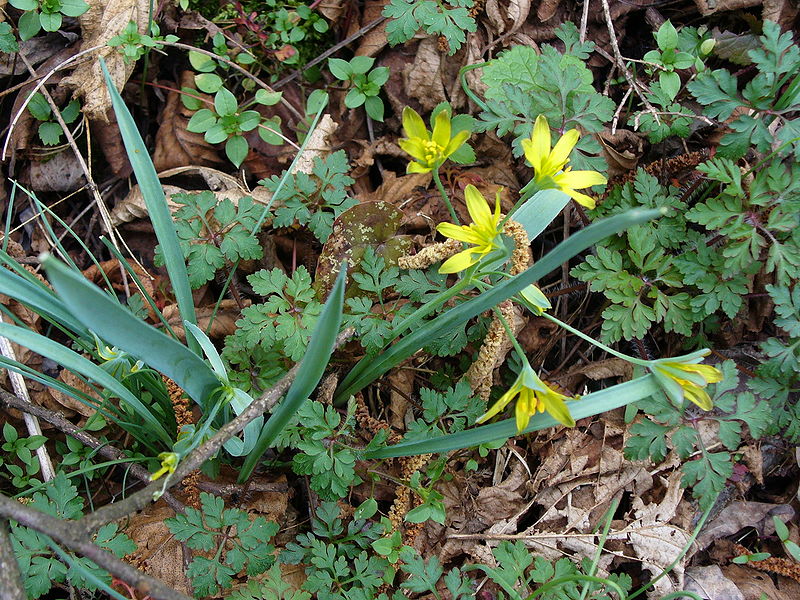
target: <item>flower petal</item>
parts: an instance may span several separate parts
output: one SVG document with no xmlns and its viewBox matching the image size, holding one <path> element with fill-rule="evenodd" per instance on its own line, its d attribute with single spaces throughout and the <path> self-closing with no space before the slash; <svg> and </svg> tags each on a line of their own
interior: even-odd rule
<svg viewBox="0 0 800 600">
<path fill-rule="evenodd" d="M 549 156 L 551 147 L 550 127 L 545 116 L 540 114 L 536 119 L 530 140 L 523 140 L 523 147 L 526 158 L 537 173 L 538 174 Z"/>
<path fill-rule="evenodd" d="M 457 151 L 466 141 L 470 136 L 470 131 L 460 131 L 454 135 L 452 139 L 448 142 L 444 149 L 443 154 L 444 158 L 448 157 Z"/>
<path fill-rule="evenodd" d="M 398 145 L 408 154 L 414 158 L 420 160 L 425 160 L 425 150 L 424 141 L 419 138 L 408 138 L 406 139 L 402 138 L 398 140 Z"/>
<path fill-rule="evenodd" d="M 408 138 L 420 138 L 425 141 L 430 140 L 430 136 L 424 122 L 419 114 L 413 109 L 407 106 L 403 110 L 402 120 L 403 128 Z"/>
<path fill-rule="evenodd" d="M 685 397 L 702 409 L 706 411 L 713 409 L 713 403 L 709 395 L 706 390 L 698 386 L 693 385 L 684 387 Z"/>
<path fill-rule="evenodd" d="M 448 259 L 440 266 L 439 271 L 440 274 L 448 274 L 460 272 L 468 268 L 480 260 L 480 255 L 476 255 L 472 249 L 467 249 L 456 254 Z"/>
<path fill-rule="evenodd" d="M 545 409 L 549 415 L 562 424 L 568 427 L 575 427 L 575 421 L 570 412 L 566 404 L 563 400 L 564 396 L 550 389 L 547 393 L 542 394 Z"/>
<path fill-rule="evenodd" d="M 517 433 L 520 434 L 528 425 L 532 416 L 535 414 L 536 410 L 535 406 L 536 400 L 531 391 L 526 388 L 521 391 L 515 407 L 515 418 L 517 429 Z"/>
<path fill-rule="evenodd" d="M 432 167 L 423 165 L 423 164 L 416 162 L 410 162 L 407 166 L 407 173 L 429 173 L 432 169 Z"/>
<path fill-rule="evenodd" d="M 574 171 L 568 170 L 554 176 L 554 180 L 557 184 L 574 189 L 582 189 L 607 183 L 606 177 L 599 173 L 594 171 Z"/>
<path fill-rule="evenodd" d="M 465 196 L 467 208 L 473 223 L 479 231 L 484 231 L 488 229 L 494 229 L 492 215 L 486 200 L 474 185 L 470 184 L 465 189 Z"/>
<path fill-rule="evenodd" d="M 437 231 L 446 237 L 471 244 L 478 245 L 483 244 L 483 239 L 468 226 L 460 226 L 445 222 L 446 223 L 440 223 L 437 227 Z"/>
<path fill-rule="evenodd" d="M 451 140 L 451 127 L 450 116 L 447 110 L 441 110 L 436 116 L 433 131 L 431 136 L 431 140 L 437 143 L 442 149 L 446 148 Z"/>
<path fill-rule="evenodd" d="M 596 203 L 594 199 L 587 195 L 576 191 L 570 188 L 561 186 L 559 189 L 568 195 L 580 204 L 584 206 L 589 209 L 595 209 Z"/>
<path fill-rule="evenodd" d="M 499 400 L 483 415 L 476 420 L 476 423 L 480 424 L 486 421 L 496 415 L 503 410 L 519 391 L 518 382 L 515 382 L 509 390 L 501 396 Z"/>
<path fill-rule="evenodd" d="M 679 368 L 684 371 L 697 373 L 705 379 L 706 383 L 715 383 L 721 381 L 723 377 L 722 372 L 718 369 L 710 365 L 692 364 L 682 364 Z"/>
<path fill-rule="evenodd" d="M 547 163 L 547 167 L 543 167 L 543 169 L 554 174 L 563 169 L 569 158 L 571 152 L 579 139 L 579 133 L 576 129 L 572 129 L 561 136 L 549 156 Z"/>
</svg>

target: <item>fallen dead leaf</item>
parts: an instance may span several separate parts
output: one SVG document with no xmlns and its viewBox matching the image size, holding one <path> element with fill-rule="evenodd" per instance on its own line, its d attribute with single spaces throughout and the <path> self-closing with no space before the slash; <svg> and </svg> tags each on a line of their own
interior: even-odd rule
<svg viewBox="0 0 800 600">
<path fill-rule="evenodd" d="M 216 166 L 224 163 L 216 148 L 204 140 L 204 134 L 187 131 L 188 123 L 194 112 L 186 108 L 181 101 L 181 94 L 177 91 L 170 91 L 167 96 L 167 100 L 159 119 L 159 128 L 156 135 L 156 145 L 152 160 L 157 171 L 162 171 L 177 167 L 192 166 Z M 190 71 L 182 71 L 178 88 L 186 87 L 194 88 L 194 73 Z M 212 99 L 207 94 L 197 91 L 197 95 L 205 99 Z"/>
<path fill-rule="evenodd" d="M 412 64 L 404 72 L 404 79 L 406 91 L 409 97 L 418 100 L 424 112 L 429 112 L 439 104 L 447 100 L 442 79 L 441 67 L 442 55 L 439 50 L 437 38 L 429 37 L 421 41 Z"/>
<path fill-rule="evenodd" d="M 215 305 L 197 308 L 197 325 L 213 340 L 219 340 L 234 333 L 236 328 L 235 323 L 239 319 L 241 311 L 235 301 L 230 299 L 223 299 L 215 313 Z M 178 309 L 177 305 L 167 305 L 162 311 L 163 315 L 178 337 L 185 340 L 185 332 L 182 324 L 183 320 Z M 247 299 L 244 306 L 249 306 L 251 302 Z M 213 315 L 214 321 L 210 322 Z"/>
<path fill-rule="evenodd" d="M 684 589 L 698 594 L 705 600 L 745 600 L 744 595 L 732 581 L 726 577 L 718 565 L 686 568 Z"/>
<path fill-rule="evenodd" d="M 37 192 L 73 192 L 86 183 L 84 172 L 71 149 L 66 148 L 43 161 L 33 160 L 29 162 L 29 166 L 23 173 L 21 179 L 28 188 Z"/>
<path fill-rule="evenodd" d="M 83 98 L 83 112 L 92 120 L 105 121 L 107 112 L 111 107 L 110 98 L 100 66 L 98 58 L 104 58 L 112 81 L 118 90 L 122 89 L 136 65 L 135 61 L 125 62 L 122 54 L 115 48 L 107 46 L 107 42 L 113 37 L 122 33 L 125 27 L 132 21 L 136 23 L 141 34 L 148 31 L 150 3 L 146 0 L 93 0 L 88 11 L 78 18 L 82 32 L 82 50 L 97 46 L 101 48 L 95 53 L 88 55 L 62 83 L 73 88 L 76 94 Z"/>
<path fill-rule="evenodd" d="M 797 596 L 791 596 L 783 594 L 776 588 L 771 578 L 766 573 L 762 573 L 750 568 L 734 564 L 730 564 L 721 568 L 724 576 L 730 580 L 742 594 L 744 600 L 761 600 L 765 595 L 768 600 L 797 600 Z"/>
</svg>

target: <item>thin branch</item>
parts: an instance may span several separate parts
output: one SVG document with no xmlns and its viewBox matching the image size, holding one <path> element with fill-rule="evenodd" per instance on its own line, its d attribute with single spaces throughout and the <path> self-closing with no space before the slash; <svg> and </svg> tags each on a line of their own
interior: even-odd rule
<svg viewBox="0 0 800 600">
<path fill-rule="evenodd" d="M 27 600 L 27 595 L 22 584 L 21 574 L 18 562 L 14 553 L 11 541 L 8 520 L 4 518 L 0 518 L 0 600 Z"/>
<path fill-rule="evenodd" d="M 168 586 L 158 579 L 144 573 L 105 550 L 94 544 L 88 534 L 77 531 L 79 522 L 62 520 L 31 508 L 0 494 L 0 516 L 15 520 L 22 525 L 33 529 L 52 538 L 58 544 L 91 560 L 114 576 L 124 581 L 136 589 L 143 596 L 148 595 L 155 600 L 192 600 L 188 597 Z"/>
<path fill-rule="evenodd" d="M 215 435 L 193 451 L 181 461 L 174 473 L 168 476 L 167 481 L 156 481 L 139 491 L 118 502 L 106 505 L 85 516 L 78 522 L 83 532 L 88 535 L 103 525 L 115 521 L 141 509 L 149 504 L 164 491 L 176 485 L 189 474 L 202 466 L 205 461 L 215 455 L 229 439 L 244 429 L 248 423 L 272 409 L 287 390 L 296 377 L 300 365 L 298 363 L 274 385 L 237 417 L 219 429 Z M 334 348 L 338 348 L 352 337 L 354 330 L 349 328 L 338 335 Z"/>
<path fill-rule="evenodd" d="M 111 445 L 102 442 L 87 432 L 79 428 L 58 413 L 26 401 L 19 397 L 0 389 L 0 402 L 51 424 L 64 433 L 76 439 L 87 446 L 98 450 L 98 454 L 113 460 L 118 460 L 128 458 L 123 451 Z M 138 479 L 146 483 L 150 483 L 150 474 L 145 468 L 138 464 L 133 463 L 128 466 L 131 473 Z M 177 512 L 184 512 L 185 506 L 168 492 L 164 494 L 164 499 L 170 507 Z"/>
</svg>

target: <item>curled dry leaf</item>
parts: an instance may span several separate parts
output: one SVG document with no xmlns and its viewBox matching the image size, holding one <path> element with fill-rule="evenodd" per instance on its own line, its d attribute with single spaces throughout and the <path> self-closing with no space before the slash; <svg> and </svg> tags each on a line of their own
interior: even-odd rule
<svg viewBox="0 0 800 600">
<path fill-rule="evenodd" d="M 117 202 L 110 214 L 112 225 L 117 226 L 121 224 L 130 222 L 138 218 L 146 218 L 149 214 L 140 188 L 137 183 L 130 190 L 127 196 L 121 200 Z M 169 199 L 174 194 L 185 192 L 185 190 L 176 186 L 166 185 L 162 186 L 167 200 L 168 206 L 173 213 L 180 206 Z"/>
<path fill-rule="evenodd" d="M 631 172 L 636 169 L 644 151 L 644 143 L 641 137 L 632 131 L 624 129 L 618 129 L 614 133 L 608 128 L 596 134 L 602 146 L 602 153 L 609 166 L 609 179 Z"/>
<path fill-rule="evenodd" d="M 429 37 L 420 42 L 414 61 L 404 72 L 406 92 L 409 97 L 419 101 L 424 112 L 429 112 L 439 104 L 447 100 L 442 79 L 441 66 L 442 55 L 439 50 L 437 38 Z"/>
<path fill-rule="evenodd" d="M 374 56 L 384 48 L 388 43 L 386 33 L 387 20 L 384 21 L 367 32 L 360 40 L 356 55 L 370 56 Z M 377 19 L 381 18 L 383 9 L 391 0 L 374 0 L 365 3 L 360 24 L 360 27 L 364 27 Z M 348 35 L 356 32 L 354 31 L 348 31 Z"/>
<path fill-rule="evenodd" d="M 314 165 L 314 158 L 319 157 L 321 158 L 330 153 L 331 149 L 330 139 L 338 127 L 338 124 L 331 118 L 329 114 L 325 114 L 320 120 L 317 126 L 307 141 L 306 149 L 297 161 L 293 170 L 294 173 L 311 173 Z"/>
<path fill-rule="evenodd" d="M 212 166 L 224 164 L 216 148 L 204 140 L 204 134 L 187 131 L 188 122 L 194 113 L 182 104 L 180 91 L 170 91 L 167 96 L 167 101 L 160 116 L 153 161 L 157 172 L 177 167 L 192 166 Z M 178 87 L 194 88 L 194 73 L 190 71 L 183 71 Z M 210 101 L 211 97 L 197 90 L 196 95 Z"/>
<path fill-rule="evenodd" d="M 135 61 L 125 62 L 121 53 L 106 45 L 111 38 L 122 33 L 129 22 L 134 21 L 138 26 L 139 32 L 146 32 L 149 22 L 149 2 L 145 0 L 92 0 L 89 10 L 78 18 L 81 26 L 82 34 L 82 50 L 97 46 L 102 47 L 95 53 L 88 55 L 62 83 L 73 88 L 77 94 L 83 98 L 83 111 L 90 119 L 105 121 L 107 112 L 111 107 L 111 101 L 99 63 L 98 58 L 103 57 L 114 85 L 120 90 L 127 81 L 136 65 Z"/>
</svg>

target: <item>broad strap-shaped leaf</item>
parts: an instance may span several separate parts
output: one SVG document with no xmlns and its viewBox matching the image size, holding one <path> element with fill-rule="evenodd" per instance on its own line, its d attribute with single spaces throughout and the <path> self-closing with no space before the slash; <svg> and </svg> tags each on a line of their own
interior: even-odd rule
<svg viewBox="0 0 800 600">
<path fill-rule="evenodd" d="M 168 446 L 172 446 L 172 439 L 158 420 L 142 402 L 119 381 L 95 364 L 67 347 L 46 337 L 27 329 L 0 322 L 0 335 L 5 337 L 71 370 L 81 374 L 105 388 L 129 405 L 150 429 L 153 435 Z"/>
<path fill-rule="evenodd" d="M 511 418 L 495 423 L 435 438 L 398 444 L 364 453 L 362 459 L 382 459 L 394 457 L 447 452 L 508 438 L 517 435 L 515 419 Z M 651 374 L 584 396 L 579 400 L 566 403 L 573 418 L 577 420 L 611 410 L 643 399 L 659 392 L 660 388 Z M 554 418 L 545 412 L 533 416 L 521 435 L 560 425 Z"/>
<path fill-rule="evenodd" d="M 139 186 L 164 257 L 164 261 L 173 289 L 182 319 L 196 325 L 197 319 L 184 257 L 161 183 L 147 149 L 131 114 L 112 81 L 104 61 L 100 57 L 100 63 L 126 150 Z M 200 354 L 200 346 L 194 338 L 188 338 L 188 345 L 195 353 Z"/>
<path fill-rule="evenodd" d="M 127 352 L 173 380 L 206 411 L 210 396 L 220 385 L 220 381 L 204 360 L 186 347 L 139 319 L 100 289 L 53 257 L 48 255 L 41 259 L 52 284 L 65 304 L 76 318 L 105 341 Z"/>
<path fill-rule="evenodd" d="M 430 341 L 461 325 L 470 319 L 492 308 L 526 288 L 582 251 L 608 236 L 663 215 L 665 210 L 659 209 L 651 210 L 635 209 L 597 222 L 570 237 L 525 271 L 497 285 L 490 290 L 440 315 L 424 327 L 420 327 L 377 356 L 366 356 L 351 370 L 338 387 L 333 400 L 337 403 L 341 403 L 420 349 Z"/>
<path fill-rule="evenodd" d="M 283 400 L 274 411 L 264 426 L 254 449 L 246 459 L 238 479 L 240 483 L 246 481 L 269 446 L 283 429 L 287 426 L 296 412 L 317 386 L 335 348 L 335 342 L 341 325 L 343 308 L 347 266 L 345 261 L 341 266 L 338 277 L 324 306 L 313 332 L 304 357 L 300 364 L 297 375 Z"/>
</svg>

